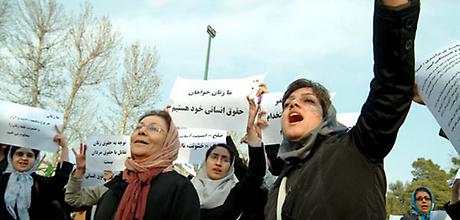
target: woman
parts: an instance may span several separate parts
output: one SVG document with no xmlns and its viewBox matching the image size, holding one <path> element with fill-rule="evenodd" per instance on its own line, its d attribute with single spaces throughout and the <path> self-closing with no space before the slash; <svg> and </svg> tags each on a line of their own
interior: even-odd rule
<svg viewBox="0 0 460 220">
<path fill-rule="evenodd" d="M 5 172 L 0 175 L 0 219 L 18 219 L 22 220 L 35 219 L 58 219 L 65 218 L 63 211 L 59 207 L 55 206 L 56 201 L 62 201 L 63 189 L 66 184 L 73 165 L 68 162 L 68 151 L 64 138 L 59 131 L 53 140 L 62 147 L 62 157 L 63 163 L 56 168 L 54 177 L 46 177 L 38 175 L 35 172 L 40 162 L 39 150 L 22 147 L 11 146 L 8 155 L 8 166 Z"/>
<path fill-rule="evenodd" d="M 408 214 L 402 217 L 401 220 L 429 220 L 430 218 L 430 214 L 435 205 L 432 191 L 427 187 L 423 186 L 419 187 L 413 191 L 411 199 L 412 203 L 412 207 Z"/>
<path fill-rule="evenodd" d="M 414 79 L 414 43 L 420 7 L 420 0 L 374 0 L 373 29 L 374 78 L 371 82 L 369 95 L 361 109 L 361 113 L 354 127 L 349 129 L 337 122 L 334 108 L 327 90 L 319 84 L 305 79 L 299 79 L 289 85 L 283 96 L 282 103 L 283 108 L 281 123 L 283 138 L 278 155 L 285 163 L 277 181 L 270 190 L 265 211 L 265 220 L 282 219 L 386 219 L 385 204 L 386 182 L 383 161 L 394 145 L 399 130 L 409 111 L 413 95 Z"/>
<path fill-rule="evenodd" d="M 131 153 L 131 158 L 128 158 L 125 163 L 126 169 L 106 184 L 107 190 L 99 200 L 94 219 L 115 219 L 119 220 L 142 219 L 189 219 L 196 220 L 200 218 L 199 206 L 199 202 L 197 194 L 189 180 L 185 177 L 172 170 L 173 162 L 177 157 L 180 146 L 178 138 L 178 132 L 169 114 L 164 111 L 152 111 L 142 116 L 139 120 L 137 125 L 131 135 L 130 141 Z"/>
<path fill-rule="evenodd" d="M 234 174 L 234 170 L 233 166 L 236 153 L 233 148 L 226 144 L 217 144 L 208 149 L 206 153 L 205 160 L 196 177 L 191 180 L 196 189 L 200 199 L 201 219 L 236 219 L 240 216 L 242 211 L 248 204 L 247 202 L 253 193 L 258 191 L 261 186 L 265 172 L 265 158 L 261 140 L 257 135 L 255 129 L 254 121 L 258 110 L 253 100 L 248 97 L 249 107 L 249 114 L 247 130 L 248 136 L 249 156 L 250 158 L 248 171 L 246 172 L 245 176 L 237 180 Z"/>
</svg>

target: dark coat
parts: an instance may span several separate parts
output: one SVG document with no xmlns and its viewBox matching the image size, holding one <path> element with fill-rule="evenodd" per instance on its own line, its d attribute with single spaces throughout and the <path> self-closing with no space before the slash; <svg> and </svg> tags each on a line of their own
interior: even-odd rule
<svg viewBox="0 0 460 220">
<path fill-rule="evenodd" d="M 55 171 L 55 175 L 51 177 L 46 177 L 33 173 L 32 176 L 34 180 L 34 183 L 32 187 L 31 198 L 31 204 L 29 210 L 29 216 L 31 220 L 48 219 L 65 219 L 66 217 L 61 206 L 63 202 L 64 193 L 64 187 L 67 183 L 73 167 L 71 163 L 64 161 L 61 168 L 59 165 Z M 5 173 L 0 175 L 0 219 L 5 220 L 13 220 L 13 218 L 6 209 L 4 198 L 6 187 L 11 173 Z"/>
<path fill-rule="evenodd" d="M 259 186 L 250 191 L 250 193 L 246 195 L 245 205 L 244 206 L 241 214 L 238 220 L 257 220 L 264 219 L 264 208 L 267 199 L 268 189 L 262 186 Z M 246 176 L 248 172 L 248 167 L 239 155 L 238 151 L 231 137 L 227 135 L 226 141 L 227 145 L 231 147 L 235 153 L 234 166 L 234 173 L 238 180 L 243 180 Z M 266 153 L 267 151 L 267 146 L 263 146 Z"/>
<path fill-rule="evenodd" d="M 414 52 L 413 43 L 415 36 L 419 11 L 419 0 L 411 0 L 410 6 L 398 11 L 389 10 L 376 0 L 374 15 L 374 78 L 371 83 L 369 95 L 361 110 L 361 114 L 355 126 L 349 130 L 327 136 L 319 135 L 309 154 L 305 160 L 286 163 L 275 186 L 269 193 L 268 200 L 265 210 L 265 216 L 267 220 L 276 220 L 276 205 L 280 181 L 284 176 L 288 177 L 286 188 L 286 198 L 282 208 L 282 216 L 283 220 L 350 219 L 359 219 L 382 220 L 386 218 L 385 207 L 386 179 L 384 171 L 383 160 L 392 148 L 395 142 L 398 130 L 404 121 L 409 110 L 413 95 L 414 75 Z"/>
<path fill-rule="evenodd" d="M 4 172 L 6 169 L 8 164 L 7 157 L 4 158 L 4 159 L 0 161 L 0 174 Z"/>
<path fill-rule="evenodd" d="M 239 182 L 232 188 L 223 205 L 210 209 L 201 209 L 201 220 L 236 220 L 242 213 L 243 209 L 247 210 L 250 207 L 258 207 L 260 204 L 256 197 L 262 193 L 260 189 L 265 173 L 265 157 L 263 147 L 248 147 L 248 151 L 250 159 L 249 162 L 249 167 L 247 171 L 243 171 L 244 167 L 239 168 L 235 167 L 235 174 L 238 177 Z M 236 162 L 234 166 L 241 166 L 241 162 Z M 240 171 L 245 173 L 241 173 L 237 175 Z M 254 203 L 249 204 L 250 201 Z"/>
<path fill-rule="evenodd" d="M 174 171 L 163 173 L 152 179 L 148 196 L 144 219 L 181 220 L 199 220 L 200 216 L 199 199 L 195 189 L 191 183 L 190 180 Z M 101 198 L 98 203 L 94 219 L 99 220 L 114 219 L 119 203 L 128 185 L 122 178 L 122 172 L 119 175 L 115 176 L 112 180 L 105 184 L 109 189 Z"/>
<path fill-rule="evenodd" d="M 460 202 L 456 202 L 458 203 L 452 204 L 448 203 L 444 205 L 444 208 L 447 213 L 452 220 L 460 220 Z"/>
</svg>

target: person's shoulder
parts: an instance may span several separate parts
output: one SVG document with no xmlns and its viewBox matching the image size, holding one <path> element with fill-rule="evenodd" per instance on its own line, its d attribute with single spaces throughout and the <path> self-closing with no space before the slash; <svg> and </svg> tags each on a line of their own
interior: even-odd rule
<svg viewBox="0 0 460 220">
<path fill-rule="evenodd" d="M 163 181 L 161 182 L 165 181 L 173 185 L 179 186 L 192 185 L 191 181 L 186 177 L 180 174 L 173 170 L 174 171 L 163 173 L 157 177 Z"/>
<path fill-rule="evenodd" d="M 172 179 L 182 182 L 190 182 L 188 178 L 178 173 L 174 170 L 173 171 L 162 173 L 160 176 L 163 178 Z"/>
</svg>

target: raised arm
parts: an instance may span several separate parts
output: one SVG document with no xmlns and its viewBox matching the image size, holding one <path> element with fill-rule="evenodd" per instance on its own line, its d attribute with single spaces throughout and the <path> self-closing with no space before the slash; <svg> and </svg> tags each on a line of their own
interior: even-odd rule
<svg viewBox="0 0 460 220">
<path fill-rule="evenodd" d="M 69 161 L 69 155 L 68 157 L 69 152 L 68 151 L 68 147 L 65 136 L 62 133 L 60 129 L 56 126 L 55 127 L 57 134 L 54 136 L 53 141 L 60 146 L 61 150 L 61 154 L 60 159 L 62 164 L 62 161 Z"/>
<path fill-rule="evenodd" d="M 82 183 L 86 169 L 86 145 L 80 144 L 80 151 L 78 154 L 73 148 L 72 150 L 75 156 L 76 160 L 76 168 L 74 172 L 70 176 L 68 184 L 66 189 L 64 198 L 66 203 L 74 207 L 78 208 L 78 207 L 95 205 L 103 194 L 107 191 L 107 187 L 101 184 L 99 185 L 88 187 L 81 187 Z"/>
<path fill-rule="evenodd" d="M 351 132 L 352 138 L 359 150 L 371 159 L 381 162 L 385 156 L 389 153 L 395 142 L 398 130 L 404 121 L 409 110 L 413 96 L 414 82 L 414 42 L 419 12 L 420 9 L 418 0 L 412 0 L 409 2 L 406 0 L 377 0 L 375 4 L 374 19 L 374 34 L 373 38 L 374 50 L 374 78 L 371 83 L 371 90 L 367 99 L 361 110 L 361 114 L 356 125 Z"/>
</svg>

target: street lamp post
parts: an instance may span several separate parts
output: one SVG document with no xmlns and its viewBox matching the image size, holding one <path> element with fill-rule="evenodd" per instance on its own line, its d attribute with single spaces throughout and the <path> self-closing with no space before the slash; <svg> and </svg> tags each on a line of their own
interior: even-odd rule
<svg viewBox="0 0 460 220">
<path fill-rule="evenodd" d="M 216 36 L 216 32 L 209 24 L 207 27 L 207 32 L 209 35 L 208 43 L 207 54 L 205 68 L 204 76 L 204 80 L 206 80 L 208 79 L 208 75 L 209 59 L 210 55 L 211 39 L 215 37 Z"/>
</svg>

